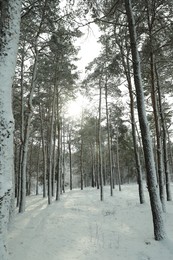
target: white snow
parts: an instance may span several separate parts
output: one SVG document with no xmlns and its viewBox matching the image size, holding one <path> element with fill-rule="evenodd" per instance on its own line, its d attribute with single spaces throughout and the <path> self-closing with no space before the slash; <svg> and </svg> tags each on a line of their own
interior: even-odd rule
<svg viewBox="0 0 173 260">
<path fill-rule="evenodd" d="M 31 196 L 27 198 L 27 208 L 25 213 L 21 214 L 16 214 L 14 226 L 8 235 L 9 260 L 157 260 L 173 260 L 173 226 L 172 222 L 173 216 L 173 202 L 167 203 L 167 212 L 164 216 L 168 237 L 165 242 L 154 241 L 152 220 L 147 192 L 145 192 L 147 204 L 143 205 L 139 204 L 137 185 L 124 185 L 121 192 L 116 189 L 114 192 L 114 197 L 110 197 L 110 192 L 109 187 L 104 187 L 104 202 L 99 201 L 99 193 L 98 189 L 88 188 L 82 191 L 78 190 L 68 191 L 61 196 L 61 201 L 57 202 L 53 202 L 52 206 L 47 206 L 47 199 L 43 199 L 41 195 L 37 196 Z"/>
</svg>

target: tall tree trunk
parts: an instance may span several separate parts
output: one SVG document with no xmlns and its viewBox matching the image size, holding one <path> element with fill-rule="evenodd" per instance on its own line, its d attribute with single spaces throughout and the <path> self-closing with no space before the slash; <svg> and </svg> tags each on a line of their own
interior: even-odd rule
<svg viewBox="0 0 173 260">
<path fill-rule="evenodd" d="M 99 173 L 100 189 L 100 199 L 102 202 L 104 198 L 103 189 L 103 160 L 102 156 L 103 158 L 102 151 L 102 141 L 101 124 L 101 116 L 102 100 L 102 94 L 101 79 L 99 81 L 99 111 L 98 128 L 98 133 L 99 149 L 99 166 L 98 164 L 99 169 Z"/>
<path fill-rule="evenodd" d="M 160 85 L 158 72 L 155 64 L 155 69 L 157 84 L 158 97 L 159 107 L 159 112 L 161 120 L 162 127 L 163 145 L 163 153 L 164 163 L 164 167 L 166 182 L 166 187 L 167 201 L 172 201 L 171 188 L 170 183 L 171 181 L 169 167 L 168 149 L 167 146 L 167 133 L 166 128 L 164 115 L 162 106 L 162 102 L 161 87 Z"/>
<path fill-rule="evenodd" d="M 12 216 L 14 200 L 13 202 L 13 191 L 14 193 L 13 184 L 14 165 L 13 158 L 13 137 L 14 123 L 12 111 L 12 86 L 15 70 L 17 53 L 19 36 L 20 28 L 20 24 L 21 0 L 1 0 L 0 21 L 1 26 L 0 35 L 0 123 L 1 121 L 0 128 L 0 194 L 0 260 L 7 260 L 8 258 L 6 242 L 7 227 Z"/>
<path fill-rule="evenodd" d="M 70 171 L 70 190 L 74 189 L 73 188 L 73 184 L 72 173 L 72 160 L 71 145 L 71 131 L 69 128 L 69 138 L 68 143 L 69 157 Z"/>
<path fill-rule="evenodd" d="M 140 204 L 141 204 L 145 203 L 144 192 L 143 183 L 142 172 L 138 147 L 136 132 L 135 121 L 134 104 L 133 89 L 131 79 L 130 69 L 129 58 L 129 51 L 126 43 L 127 54 L 126 63 L 124 57 L 125 57 L 122 45 L 118 43 L 121 53 L 123 66 L 124 68 L 128 86 L 130 101 L 130 106 L 131 124 L 132 130 L 133 144 L 135 159 L 137 175 L 138 187 L 139 192 L 139 196 Z"/>
<path fill-rule="evenodd" d="M 24 123 L 25 125 L 24 118 L 24 83 L 24 67 L 25 49 L 25 43 L 24 41 L 23 48 L 21 59 L 21 64 L 20 69 L 21 67 L 20 76 L 20 86 L 21 90 L 20 97 L 21 101 L 20 106 L 21 119 L 20 136 L 20 142 L 21 140 L 20 149 L 20 158 L 19 165 L 18 180 L 18 184 L 17 201 L 17 207 L 18 207 L 20 203 L 21 189 L 21 180 L 22 168 L 22 164 L 23 158 L 22 160 L 23 155 L 23 151 L 24 137 Z"/>
<path fill-rule="evenodd" d="M 33 146 L 33 138 L 31 141 L 30 147 L 29 151 L 30 150 L 29 160 L 27 172 L 28 181 L 26 182 L 28 182 L 28 186 L 27 193 L 28 196 L 31 195 L 31 187 L 32 183 L 31 185 L 32 173 L 32 160 Z"/>
<path fill-rule="evenodd" d="M 15 198 L 17 198 L 18 192 L 18 180 L 19 168 L 20 152 L 20 148 L 16 142 L 14 145 L 14 165 L 15 181 Z"/>
<path fill-rule="evenodd" d="M 19 212 L 21 213 L 25 211 L 26 199 L 26 172 L 27 166 L 28 148 L 30 132 L 30 127 L 32 118 L 33 110 L 32 104 L 33 96 L 36 85 L 37 72 L 38 58 L 38 51 L 36 47 L 35 49 L 35 59 L 34 63 L 33 74 L 32 78 L 31 87 L 28 103 L 28 113 L 26 121 L 25 131 L 24 138 L 23 148 L 22 152 L 23 152 L 22 156 L 21 175 L 21 192 L 20 199 Z"/>
<path fill-rule="evenodd" d="M 62 192 L 65 193 L 65 140 L 66 142 L 65 137 L 65 126 L 63 127 L 62 140 L 62 180 L 61 184 Z"/>
<path fill-rule="evenodd" d="M 95 174 L 95 168 L 96 164 L 95 159 L 95 143 L 93 146 L 93 150 L 92 148 L 92 144 L 91 146 L 91 150 L 92 164 L 92 171 L 91 182 L 91 186 L 94 188 L 96 186 L 96 182 L 95 177 L 96 179 Z"/>
<path fill-rule="evenodd" d="M 83 190 L 84 182 L 84 176 L 83 161 L 83 133 L 82 135 L 83 127 L 83 112 L 82 110 L 81 123 L 81 133 L 80 140 L 81 138 L 80 142 L 81 140 L 80 151 L 80 167 L 81 181 L 80 186 L 81 184 L 81 190 Z"/>
<path fill-rule="evenodd" d="M 56 179 L 57 183 L 56 190 L 56 199 L 57 201 L 60 200 L 60 162 L 61 146 L 61 127 L 59 115 L 59 110 L 58 113 L 58 127 L 57 125 L 58 129 L 57 128 L 58 132 L 58 136 L 57 134 L 58 141 L 57 154 L 57 158 L 56 173 Z M 58 111 L 58 108 L 57 109 Z"/>
<path fill-rule="evenodd" d="M 106 74 L 105 90 L 105 95 L 106 109 L 106 113 L 107 127 L 107 131 L 108 147 L 108 156 L 109 160 L 110 174 L 110 195 L 113 196 L 113 179 L 112 164 L 112 154 L 111 149 L 110 134 L 110 128 L 109 117 L 108 102 L 108 96 L 107 81 L 107 76 Z"/>
<path fill-rule="evenodd" d="M 50 205 L 52 202 L 52 169 L 53 163 L 52 165 L 53 157 L 53 134 L 54 130 L 55 114 L 56 96 L 56 79 L 55 81 L 53 93 L 52 108 L 52 112 L 50 126 L 49 136 L 48 151 L 48 165 L 47 169 L 48 177 L 48 204 Z"/>
<path fill-rule="evenodd" d="M 95 147 L 96 161 L 95 159 L 96 165 L 96 184 L 98 190 L 100 185 L 99 178 L 99 169 L 100 171 L 99 167 L 100 163 L 99 152 L 99 127 L 98 123 L 99 121 L 96 116 L 96 125 L 95 127 L 96 131 L 95 129 L 96 135 L 96 143 Z"/>
<path fill-rule="evenodd" d="M 150 51 L 149 53 L 150 55 L 150 65 L 151 85 L 151 97 L 153 109 L 155 126 L 156 138 L 157 146 L 156 144 L 157 158 L 157 164 L 158 170 L 159 184 L 160 198 L 162 203 L 162 207 L 164 212 L 166 211 L 165 198 L 164 176 L 163 173 L 163 158 L 162 149 L 161 130 L 160 121 L 158 109 L 157 95 L 155 77 L 155 61 L 154 52 L 153 47 L 154 49 L 153 40 L 153 26 L 155 19 L 153 11 L 149 1 L 147 0 L 146 2 L 146 6 L 148 23 Z"/>
<path fill-rule="evenodd" d="M 117 165 L 118 181 L 119 191 L 121 191 L 121 174 L 120 169 L 119 154 L 119 134 L 118 125 L 117 128 L 117 136 L 116 149 L 116 153 Z"/>
<path fill-rule="evenodd" d="M 52 158 L 53 156 L 52 160 L 53 158 L 52 165 L 52 195 L 54 198 L 55 194 L 55 178 L 56 162 L 56 123 L 55 124 L 54 122 L 53 137 L 53 154 Z M 55 122 L 56 122 L 56 114 L 55 116 Z"/>
<path fill-rule="evenodd" d="M 81 136 L 81 142 L 80 157 L 80 166 L 81 180 L 81 190 L 83 190 L 84 183 L 84 179 L 83 164 L 83 143 L 82 134 Z"/>
<path fill-rule="evenodd" d="M 39 106 L 40 117 L 41 133 L 42 148 L 43 158 L 43 198 L 46 198 L 47 193 L 46 190 L 47 185 L 46 181 L 47 171 L 47 155 L 46 150 L 45 137 L 44 133 L 43 120 L 43 112 L 41 108 L 41 106 Z"/>
<path fill-rule="evenodd" d="M 154 117 L 155 124 L 156 138 L 156 143 L 157 161 L 158 174 L 159 182 L 160 198 L 162 203 L 162 207 L 164 212 L 166 211 L 165 198 L 164 175 L 163 177 L 163 156 L 162 152 L 163 148 L 162 149 L 161 131 L 160 120 L 158 110 L 158 106 L 156 94 L 155 80 L 154 63 L 154 56 L 153 51 L 150 51 L 150 59 L 151 77 L 151 92 L 152 102 Z M 150 48 L 152 49 L 151 45 Z"/>
<path fill-rule="evenodd" d="M 19 169 L 17 177 L 17 184 L 18 182 L 17 187 L 18 185 L 17 194 L 17 200 L 16 207 L 19 207 L 20 202 L 21 188 L 21 171 L 22 159 L 22 155 L 21 155 L 23 152 L 22 147 L 24 146 L 20 145 L 19 160 L 19 165 L 18 169 Z"/>
<path fill-rule="evenodd" d="M 141 72 L 140 59 L 137 46 L 137 38 L 134 18 L 132 9 L 131 0 L 125 0 L 125 5 L 128 23 L 128 28 L 129 28 L 131 48 L 133 63 L 134 77 L 136 92 L 138 112 L 140 126 L 142 138 L 144 152 L 146 168 L 147 172 L 147 180 L 148 188 L 150 199 L 151 208 L 153 219 L 154 230 L 155 240 L 163 240 L 166 236 L 163 217 L 162 209 L 160 201 L 157 183 L 155 166 L 154 163 L 154 159 L 151 140 L 149 127 L 147 118 L 144 97 L 144 93 L 142 83 Z"/>
<path fill-rule="evenodd" d="M 171 171 L 170 175 L 172 175 L 173 171 L 173 157 L 172 144 L 170 138 L 169 130 L 168 129 L 166 125 L 165 124 L 166 130 L 166 131 L 168 139 L 168 156 L 171 168 L 170 167 Z"/>
<path fill-rule="evenodd" d="M 40 166 L 40 144 L 42 143 L 39 142 L 38 150 L 37 165 L 36 180 L 36 195 L 40 194 L 39 193 L 39 180 Z"/>
</svg>

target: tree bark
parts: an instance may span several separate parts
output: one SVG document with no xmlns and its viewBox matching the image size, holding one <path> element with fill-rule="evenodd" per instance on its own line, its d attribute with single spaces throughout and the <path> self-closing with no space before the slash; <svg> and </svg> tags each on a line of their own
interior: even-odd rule
<svg viewBox="0 0 173 260">
<path fill-rule="evenodd" d="M 153 219 L 154 230 L 155 240 L 163 240 L 166 236 L 163 217 L 162 209 L 159 196 L 157 181 L 156 176 L 156 172 L 154 163 L 154 159 L 151 140 L 149 127 L 147 118 L 144 97 L 144 93 L 142 83 L 141 72 L 140 59 L 137 46 L 137 38 L 134 18 L 132 9 L 131 0 L 125 0 L 125 6 L 127 17 L 130 36 L 131 50 L 132 54 L 133 66 L 135 86 L 137 99 L 137 104 L 139 120 L 142 138 L 144 152 L 146 169 L 147 171 L 147 181 L 150 199 L 151 208 Z"/>
<path fill-rule="evenodd" d="M 20 28 L 20 24 L 21 0 L 1 0 L 0 21 L 1 26 L 0 35 L 0 120 L 1 124 L 0 125 L 0 260 L 8 260 L 6 241 L 7 228 L 9 223 L 10 217 L 11 208 L 13 208 L 14 201 L 12 200 L 13 196 L 13 176 L 14 172 L 13 151 L 13 137 L 14 123 L 12 109 L 12 86 L 16 63 L 18 45 Z"/>
</svg>

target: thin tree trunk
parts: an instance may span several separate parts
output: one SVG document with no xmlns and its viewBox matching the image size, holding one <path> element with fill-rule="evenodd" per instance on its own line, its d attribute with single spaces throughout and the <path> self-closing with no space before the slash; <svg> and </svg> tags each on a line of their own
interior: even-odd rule
<svg viewBox="0 0 173 260">
<path fill-rule="evenodd" d="M 55 117 L 55 113 L 56 97 L 56 79 L 55 81 L 53 93 L 52 108 L 52 112 L 50 126 L 49 144 L 48 145 L 48 169 L 47 167 L 48 173 L 48 204 L 50 205 L 52 202 L 52 169 L 53 163 L 52 165 L 53 157 L 53 137 Z"/>
<path fill-rule="evenodd" d="M 61 188 L 62 186 L 62 192 L 65 193 L 65 125 L 63 128 L 62 144 L 62 183 Z"/>
<path fill-rule="evenodd" d="M 119 154 L 119 136 L 118 125 L 117 127 L 117 136 L 116 149 L 116 153 L 117 163 L 117 167 L 118 179 L 119 191 L 121 191 L 121 174 L 120 169 Z"/>
<path fill-rule="evenodd" d="M 95 145 L 94 143 L 93 150 L 92 152 L 92 146 L 91 149 L 92 163 L 92 179 L 91 186 L 94 188 L 96 186 L 95 173 L 95 164 L 96 166 L 95 157 Z"/>
<path fill-rule="evenodd" d="M 153 109 L 155 125 L 156 135 L 156 142 L 157 160 L 158 174 L 159 182 L 160 198 L 162 203 L 162 207 L 164 212 L 166 211 L 165 194 L 164 180 L 163 171 L 163 156 L 162 152 L 163 148 L 162 149 L 161 132 L 160 119 L 159 117 L 157 100 L 156 93 L 155 81 L 154 64 L 154 56 L 152 51 L 151 51 L 150 55 L 151 77 L 151 93 Z"/>
<path fill-rule="evenodd" d="M 99 180 L 99 167 L 100 163 L 99 152 L 99 129 L 98 120 L 96 116 L 96 145 L 95 149 L 96 157 L 96 182 L 97 188 L 98 190 L 100 185 Z"/>
<path fill-rule="evenodd" d="M 145 203 L 144 192 L 143 183 L 142 172 L 139 154 L 137 142 L 136 130 L 135 125 L 136 125 L 135 122 L 134 105 L 134 101 L 132 84 L 131 79 L 130 70 L 129 57 L 129 53 L 127 54 L 127 58 L 125 63 L 123 47 L 118 43 L 121 53 L 123 66 L 125 71 L 126 78 L 127 80 L 129 93 L 130 101 L 130 106 L 131 124 L 132 130 L 133 144 L 135 159 L 137 174 L 138 188 L 139 192 L 139 196 L 140 204 L 141 204 Z M 127 49 L 127 45 L 126 43 L 126 47 Z M 128 52 L 128 49 L 127 50 Z"/>
<path fill-rule="evenodd" d="M 19 153 L 20 149 L 18 147 L 17 143 L 15 143 L 14 146 L 14 165 L 15 181 L 15 198 L 17 198 L 18 190 L 18 177 L 19 169 L 20 151 Z"/>
<path fill-rule="evenodd" d="M 47 193 L 46 190 L 47 183 L 46 183 L 47 167 L 47 159 L 46 146 L 45 141 L 43 122 L 43 113 L 40 105 L 39 107 L 40 117 L 41 133 L 42 148 L 43 158 L 43 198 L 46 198 Z"/>
<path fill-rule="evenodd" d="M 81 190 L 83 190 L 84 182 L 84 176 L 83 161 L 83 138 L 82 134 L 83 126 L 83 112 L 82 110 L 81 125 L 81 135 L 80 139 L 81 138 L 80 153 L 80 166 L 81 180 Z"/>
<path fill-rule="evenodd" d="M 38 55 L 38 51 L 36 47 L 35 49 L 35 59 L 33 71 L 33 75 L 31 84 L 31 88 L 29 97 L 28 106 L 28 114 L 26 122 L 24 139 L 23 148 L 22 158 L 21 175 L 21 193 L 20 198 L 19 213 L 21 213 L 25 211 L 26 199 L 26 174 L 27 164 L 28 148 L 30 132 L 30 128 L 32 117 L 33 112 L 32 101 L 35 88 L 36 84 L 37 73 Z"/>
<path fill-rule="evenodd" d="M 52 160 L 53 158 L 52 165 L 52 195 L 54 198 L 55 194 L 55 178 L 56 162 L 56 124 L 57 123 L 54 123 L 53 138 L 53 154 L 52 158 L 53 156 Z M 56 122 L 56 114 L 55 116 L 55 122 Z"/>
<path fill-rule="evenodd" d="M 106 74 L 105 90 L 105 95 L 106 109 L 106 113 L 107 127 L 107 131 L 108 147 L 108 156 L 109 160 L 110 174 L 110 195 L 113 196 L 113 180 L 112 165 L 112 154 L 111 149 L 110 134 L 110 127 L 109 118 L 108 103 L 108 97 L 107 82 L 107 76 Z"/>
<path fill-rule="evenodd" d="M 166 130 L 166 131 L 168 139 L 168 156 L 171 168 L 171 171 L 170 176 L 173 172 L 173 159 L 172 144 L 170 138 L 169 132 L 167 127 L 166 126 L 165 124 Z"/>
<path fill-rule="evenodd" d="M 28 187 L 27 194 L 28 196 L 31 195 L 31 186 L 32 172 L 32 160 L 33 146 L 33 139 L 31 140 L 30 151 L 29 161 L 28 165 L 29 163 L 28 168 Z"/>
<path fill-rule="evenodd" d="M 166 187 L 167 201 L 172 201 L 171 188 L 170 183 L 171 181 L 169 168 L 169 164 L 167 143 L 167 135 L 166 131 L 165 120 L 162 105 L 161 89 L 160 85 L 158 72 L 155 64 L 155 69 L 157 84 L 158 97 L 159 105 L 159 112 L 161 120 L 162 127 L 163 143 L 163 153 L 164 163 L 164 167 L 166 182 Z"/>
<path fill-rule="evenodd" d="M 37 165 L 36 180 L 36 195 L 40 194 L 39 193 L 39 179 L 40 165 L 40 144 L 39 142 L 38 151 Z"/>
<path fill-rule="evenodd" d="M 101 79 L 99 81 L 99 112 L 98 129 L 99 151 L 99 173 L 100 189 L 100 199 L 102 202 L 104 198 L 103 191 L 103 160 L 102 156 L 103 158 L 102 151 L 102 142 L 101 125 L 101 116 L 102 100 L 102 94 Z"/>
<path fill-rule="evenodd" d="M 153 219 L 154 230 L 155 240 L 163 240 L 166 236 L 163 217 L 162 209 L 160 201 L 157 183 L 155 167 L 154 163 L 154 159 L 151 140 L 149 127 L 147 118 L 144 97 L 144 93 L 142 83 L 141 72 L 140 59 L 137 46 L 137 38 L 134 18 L 132 9 L 131 0 L 125 0 L 125 5 L 127 17 L 130 36 L 131 49 L 133 62 L 134 77 L 137 99 L 137 103 L 139 120 L 142 138 L 144 152 L 146 168 L 147 172 L 147 180 L 150 199 L 151 208 Z"/>
<path fill-rule="evenodd" d="M 57 136 L 58 140 L 57 155 L 57 159 L 56 174 L 57 185 L 56 190 L 56 199 L 57 201 L 60 200 L 60 155 L 61 151 L 60 153 L 61 149 L 61 127 L 60 123 L 59 112 L 58 113 L 58 134 Z"/>
<path fill-rule="evenodd" d="M 74 189 L 73 188 L 73 184 L 72 171 L 72 160 L 71 145 L 71 130 L 69 130 L 69 138 L 68 142 L 69 156 L 70 171 L 70 190 Z"/>
<path fill-rule="evenodd" d="M 157 155 L 158 175 L 159 179 L 159 184 L 160 198 L 162 203 L 162 207 L 164 212 L 166 211 L 165 194 L 164 180 L 163 169 L 163 159 L 162 148 L 161 131 L 160 120 L 158 110 L 157 93 L 156 89 L 155 76 L 155 63 L 153 47 L 153 31 L 154 17 L 154 13 L 152 12 L 150 4 L 148 0 L 146 1 L 146 5 L 148 24 L 149 36 L 150 50 L 149 55 L 150 53 L 150 65 L 151 85 L 151 97 L 153 109 L 155 126 L 156 138 L 157 143 L 156 147 Z"/>
<path fill-rule="evenodd" d="M 80 152 L 81 150 L 80 159 L 80 166 L 81 180 L 81 190 L 83 190 L 84 180 L 83 164 L 83 140 L 81 135 L 81 148 Z"/>
</svg>

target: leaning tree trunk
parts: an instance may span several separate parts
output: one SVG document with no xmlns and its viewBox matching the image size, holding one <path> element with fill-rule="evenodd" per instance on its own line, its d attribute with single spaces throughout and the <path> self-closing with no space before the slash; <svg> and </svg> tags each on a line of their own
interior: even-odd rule
<svg viewBox="0 0 173 260">
<path fill-rule="evenodd" d="M 134 18 L 132 8 L 131 0 L 125 0 L 125 5 L 128 23 L 128 28 L 129 28 L 131 48 L 133 64 L 134 78 L 136 91 L 137 103 L 138 113 L 141 132 L 144 152 L 146 169 L 147 173 L 147 181 L 150 199 L 151 208 L 153 219 L 154 230 L 155 240 L 163 240 L 166 236 L 163 217 L 162 208 L 160 201 L 158 188 L 156 176 L 156 172 L 154 162 L 154 157 L 153 153 L 149 127 L 147 118 L 144 97 L 144 93 L 142 83 L 141 72 L 140 59 L 137 46 L 137 38 Z"/>
<path fill-rule="evenodd" d="M 0 33 L 0 123 L 1 121 L 0 128 L 0 260 L 7 260 L 6 234 L 14 203 L 13 198 L 13 176 L 14 172 L 13 157 L 13 137 L 14 123 L 12 111 L 12 88 L 13 78 L 15 71 L 18 44 L 20 28 L 20 22 L 21 0 L 1 0 L 0 19 L 1 28 Z"/>
</svg>

